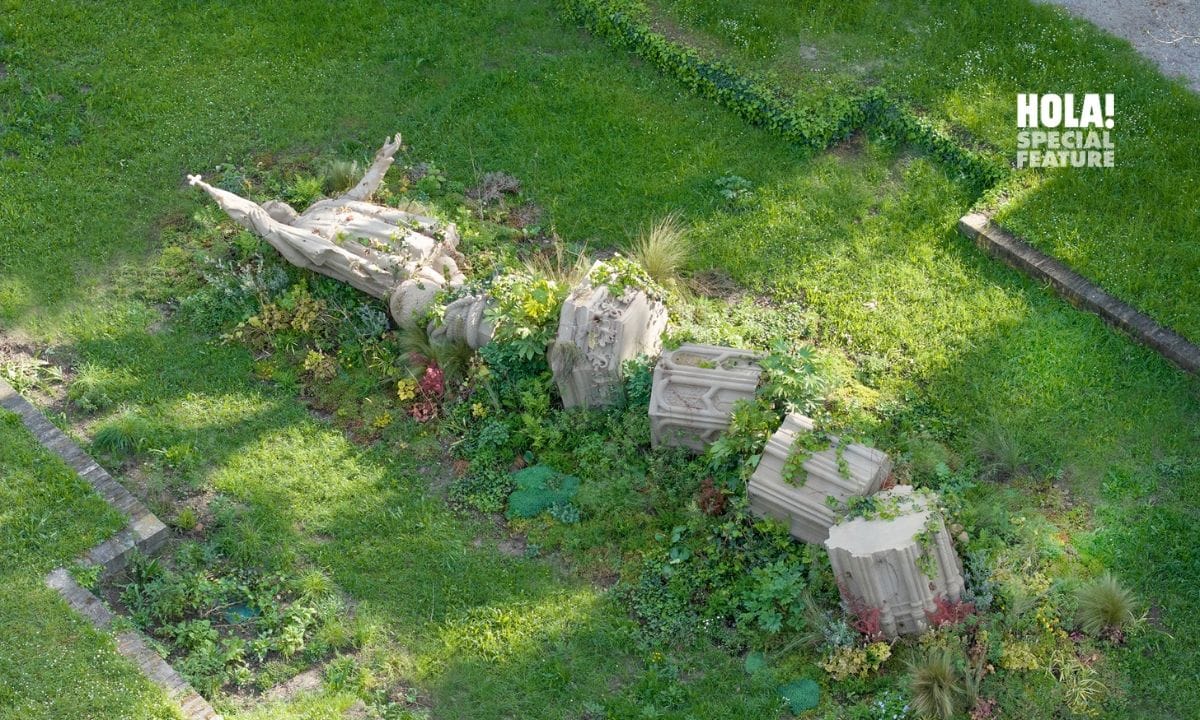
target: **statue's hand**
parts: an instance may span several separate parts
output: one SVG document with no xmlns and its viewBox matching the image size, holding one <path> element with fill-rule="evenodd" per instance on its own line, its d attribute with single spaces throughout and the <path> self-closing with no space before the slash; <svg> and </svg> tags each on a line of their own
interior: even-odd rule
<svg viewBox="0 0 1200 720">
<path fill-rule="evenodd" d="M 392 138 L 386 139 L 384 144 L 377 153 L 377 158 L 389 158 L 395 155 L 401 148 L 402 142 L 400 133 L 398 133 Z"/>
<path fill-rule="evenodd" d="M 342 195 L 340 199 L 344 201 L 356 200 L 361 201 L 365 200 L 377 190 L 387 171 L 393 163 L 393 155 L 401 149 L 401 136 L 398 132 L 394 137 L 385 139 L 385 144 L 378 150 L 370 168 L 366 172 L 358 184 Z"/>
</svg>

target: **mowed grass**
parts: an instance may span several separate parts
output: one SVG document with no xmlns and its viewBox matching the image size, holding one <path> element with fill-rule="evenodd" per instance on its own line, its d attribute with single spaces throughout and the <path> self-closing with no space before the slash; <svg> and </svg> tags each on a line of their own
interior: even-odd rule
<svg viewBox="0 0 1200 720">
<path fill-rule="evenodd" d="M 154 246 L 155 224 L 174 211 L 193 207 L 197 196 L 183 189 L 186 172 L 210 172 L 219 162 L 269 159 L 273 152 L 333 151 L 369 157 L 388 132 L 402 131 L 416 160 L 433 160 L 461 179 L 499 168 L 518 175 L 567 236 L 613 243 L 626 239 L 628 218 L 654 215 L 665 207 L 702 205 L 714 179 L 727 171 L 769 165 L 779 145 L 662 80 L 626 64 L 623 58 L 560 23 L 551 4 L 543 2 L 396 5 L 381 14 L 376 7 L 351 2 L 334 13 L 305 2 L 272 3 L 17 6 L 1 20 L 0 60 L 6 68 L 0 91 L 7 120 L 0 133 L 0 319 L 29 326 L 88 298 L 104 280 L 92 271 L 96 263 L 138 255 Z"/>
<path fill-rule="evenodd" d="M 572 236 L 623 238 L 631 200 L 645 217 L 696 194 L 729 167 L 765 163 L 778 146 L 699 101 L 678 100 L 668 83 L 611 62 L 617 55 L 562 27 L 541 5 L 408 8 L 382 18 L 365 6 L 346 6 L 336 18 L 297 2 L 289 7 L 71 7 L 5 20 L 6 102 L 36 117 L 5 134 L 3 311 L 7 327 L 66 342 L 82 361 L 127 379 L 109 393 L 117 411 L 135 413 L 151 424 L 153 448 L 190 441 L 203 462 L 197 487 L 216 489 L 247 505 L 244 548 L 274 565 L 319 561 L 391 638 L 378 650 L 442 717 L 557 717 L 628 686 L 626 705 L 640 708 L 637 693 L 652 693 L 656 676 L 631 649 L 624 613 L 596 589 L 555 575 L 545 562 L 508 558 L 496 551 L 492 527 L 455 519 L 428 486 L 428 465 L 440 457 L 427 448 L 421 469 L 411 448 L 383 448 L 368 455 L 308 417 L 297 399 L 264 392 L 251 378 L 250 357 L 187 334 L 152 335 L 157 310 L 115 297 L 122 294 L 99 268 L 134 277 L 162 216 L 199 203 L 181 188 L 182 174 L 262 151 L 359 150 L 400 128 L 420 152 L 467 180 L 475 168 L 517 172 Z M 681 692 L 681 703 L 701 713 L 753 717 L 779 705 L 772 688 L 732 692 L 745 677 L 737 660 L 702 649 L 679 662 L 698 679 Z M 335 694 L 299 709 L 267 706 L 254 717 L 329 716 L 346 700 Z M 494 626 L 497 649 L 473 650 L 457 639 Z"/>
<path fill-rule="evenodd" d="M 411 688 L 415 707 L 432 706 L 435 717 L 550 718 L 583 716 L 589 702 L 608 701 L 634 714 L 667 685 L 664 669 L 641 656 L 626 612 L 612 594 L 564 571 L 557 563 L 503 552 L 498 543 L 506 537 L 491 518 L 469 518 L 451 511 L 443 499 L 444 450 L 436 434 L 417 432 L 364 449 L 312 414 L 289 390 L 253 381 L 253 357 L 240 347 L 217 344 L 183 326 L 154 332 L 155 313 L 132 300 L 112 302 L 96 315 L 78 316 L 64 327 L 81 358 L 123 379 L 105 389 L 113 407 L 93 420 L 97 429 L 131 413 L 139 419 L 138 438 L 149 451 L 137 459 L 144 485 L 183 495 L 213 491 L 239 507 L 239 520 L 227 540 L 241 562 L 268 572 L 297 572 L 309 566 L 326 570 L 353 602 L 355 614 L 375 630 L 357 656 L 388 687 Z M 780 702 L 772 686 L 751 684 L 738 659 L 702 643 L 680 649 L 672 671 L 691 676 L 672 690 L 676 703 L 697 716 L 759 717 L 776 711 Z M 228 718 L 336 718 L 355 701 L 353 692 L 323 686 L 316 694 L 277 701 L 263 700 L 248 710 L 235 703 L 217 704 Z M 147 460 L 156 448 L 188 446 L 200 462 L 172 473 Z"/>
<path fill-rule="evenodd" d="M 123 526 L 123 521 L 67 465 L 44 449 L 27 432 L 16 415 L 0 410 L 0 718 L 15 720 L 74 718 L 102 720 L 121 718 L 174 718 L 179 716 L 160 690 L 142 677 L 136 667 L 117 654 L 110 638 L 71 611 L 56 593 L 43 584 L 44 574 L 56 566 L 71 564 L 75 557 Z"/>
<path fill-rule="evenodd" d="M 696 225 L 695 234 L 706 254 L 745 283 L 779 295 L 803 298 L 821 316 L 819 336 L 854 353 L 880 392 L 876 406 L 893 441 L 927 432 L 950 434 L 960 452 L 971 454 L 990 427 L 1003 427 L 1032 464 L 1076 493 L 1076 502 L 1096 503 L 1095 530 L 1074 539 L 1089 560 L 1111 568 L 1134 586 L 1166 621 L 1118 654 L 1128 674 L 1132 717 L 1186 716 L 1194 705 L 1200 670 L 1189 659 L 1200 625 L 1195 622 L 1196 600 L 1188 588 L 1200 574 L 1200 562 L 1186 549 L 1200 537 L 1195 527 L 1200 468 L 1194 457 L 1200 438 L 1197 382 L 1027 279 L 986 259 L 954 232 L 954 223 L 968 199 L 929 161 L 868 147 L 861 155 L 847 159 L 832 155 L 815 160 L 812 173 L 759 189 L 759 205 L 752 213 L 710 218 Z"/>
<path fill-rule="evenodd" d="M 982 143 L 1016 162 L 1016 93 L 1114 93 L 1116 168 L 1025 171 L 1011 200 L 999 210 L 1000 222 L 1127 301 L 1196 342 L 1200 340 L 1200 247 L 1192 240 L 1199 236 L 1200 156 L 1193 149 L 1196 126 L 1200 124 L 1200 98 L 1179 82 L 1166 80 L 1127 44 L 1054 7 L 1020 0 L 989 2 L 891 0 L 806 3 L 802 8 L 765 0 L 732 4 L 715 0 L 659 0 L 650 3 L 666 32 L 730 60 L 795 95 L 799 104 L 816 108 L 825 95 L 880 85 L 951 131 L 967 144 Z"/>
<path fill-rule="evenodd" d="M 431 437 L 365 450 L 307 414 L 295 397 L 253 381 L 251 357 L 183 326 L 157 327 L 162 315 L 105 278 L 132 275 L 136 286 L 162 217 L 200 205 L 181 185 L 184 173 L 273 154 L 325 150 L 362 155 L 388 131 L 404 130 L 418 159 L 432 159 L 464 183 L 480 171 L 502 169 L 519 176 L 565 237 L 608 248 L 670 209 L 693 227 L 697 269 L 722 268 L 756 291 L 804 300 L 820 314 L 819 341 L 854 353 L 879 395 L 871 400 L 884 439 L 932 430 L 967 453 L 977 432 L 997 421 L 1027 445 L 1031 460 L 1096 504 L 1096 530 L 1077 542 L 1093 561 L 1110 567 L 1155 606 L 1160 627 L 1119 652 L 1134 716 L 1187 715 L 1196 704 L 1198 627 L 1195 498 L 1200 481 L 1194 458 L 1200 415 L 1196 381 L 976 251 L 952 231 L 971 199 L 928 160 L 873 140 L 810 159 L 557 21 L 552 3 L 396 6 L 382 15 L 366 4 L 344 3 L 336 15 L 302 4 L 18 6 L 4 17 L 1 98 L 16 120 L 6 125 L 0 184 L 0 306 L 6 327 L 67 344 L 78 359 L 126 378 L 111 399 L 149 422 L 155 446 L 191 442 L 202 462 L 186 480 L 231 496 L 247 507 L 245 548 L 272 562 L 319 563 L 386 633 L 371 650 L 390 658 L 398 679 L 418 685 L 438 717 L 579 717 L 586 701 L 616 694 L 636 713 L 660 691 L 666 671 L 629 650 L 626 619 L 611 597 L 546 563 L 503 555 L 492 524 L 452 515 L 428 483 L 445 470 Z M 703 646 L 679 653 L 678 715 L 762 717 L 778 705 L 771 689 L 749 688 L 736 659 Z M 728 172 L 753 180 L 756 196 L 745 212 L 724 212 L 712 181 Z M 328 716 L 346 699 L 334 692 L 303 707 L 265 707 L 253 717 Z"/>
</svg>

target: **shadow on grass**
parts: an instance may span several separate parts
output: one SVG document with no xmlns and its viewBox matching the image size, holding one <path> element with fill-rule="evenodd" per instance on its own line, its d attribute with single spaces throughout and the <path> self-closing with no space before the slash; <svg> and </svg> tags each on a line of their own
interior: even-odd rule
<svg viewBox="0 0 1200 720">
<path fill-rule="evenodd" d="M 400 126 L 417 146 L 416 159 L 434 158 L 464 182 L 474 170 L 506 169 L 522 178 L 568 237 L 617 246 L 631 229 L 668 209 L 681 209 L 698 230 L 702 264 L 728 268 L 758 290 L 802 298 L 823 315 L 823 341 L 884 362 L 881 396 L 889 404 L 921 408 L 890 417 L 892 437 L 934 426 L 963 447 L 977 427 L 994 418 L 1025 441 L 1045 468 L 1070 468 L 1081 490 L 1100 504 L 1093 552 L 1161 606 L 1163 624 L 1177 635 L 1158 658 L 1137 664 L 1145 644 L 1126 652 L 1135 694 L 1180 709 L 1189 696 L 1166 680 L 1189 678 L 1183 650 L 1199 643 L 1186 583 L 1197 577 L 1185 504 L 1196 497 L 1193 474 L 1165 482 L 1159 500 L 1122 491 L 1111 475 L 1150 478 L 1161 458 L 1194 456 L 1198 416 L 1195 381 L 979 253 L 952 230 L 967 199 L 923 161 L 838 160 L 828 155 L 812 161 L 703 101 L 680 96 L 680 88 L 561 25 L 541 2 L 473 8 L 413 7 L 384 21 L 361 3 L 335 17 L 287 3 L 254 9 L 249 24 L 224 5 L 131 19 L 134 8 L 98 5 L 80 9 L 87 21 L 30 23 L 21 40 L 27 84 L 64 95 L 66 105 L 20 106 L 43 120 L 49 139 L 31 130 L 0 176 L 0 217 L 11 219 L 0 298 L 6 322 L 44 313 L 55 328 L 101 293 L 85 273 L 152 245 L 153 217 L 181 201 L 175 191 L 183 173 L 264 148 L 344 145 L 351 154 Z M 418 671 L 449 716 L 559 716 L 606 691 L 670 706 L 666 676 L 625 650 L 619 610 L 544 562 L 506 558 L 485 541 L 491 525 L 450 514 L 427 483 L 438 449 L 423 445 L 362 450 L 311 418 L 285 391 L 252 383 L 249 355 L 178 331 L 156 336 L 118 318 L 100 333 L 80 326 L 75 350 L 86 361 L 129 372 L 134 381 L 113 399 L 156 422 L 166 442 L 190 442 L 205 461 L 196 479 L 247 504 L 244 545 L 265 557 L 277 551 L 328 566 L 340 584 L 417 653 Z M 763 213 L 719 213 L 712 181 L 726 172 L 748 177 L 760 188 Z M 518 648 L 450 650 L 445 634 L 472 627 L 485 635 L 511 615 Z M 82 51 L 77 67 L 38 48 L 102 48 L 114 77 L 82 101 L 79 86 L 98 84 Z M 79 145 L 70 144 L 71 122 L 89 114 Z M 716 673 L 730 705 L 736 674 Z M 196 53 L 177 53 L 175 38 L 185 38 Z M 349 59 L 345 48 L 367 48 Z"/>
<path fill-rule="evenodd" d="M 883 359 L 889 368 L 879 389 L 884 402 L 897 406 L 880 429 L 884 443 L 930 428 L 967 451 L 974 431 L 995 421 L 1021 439 L 1047 473 L 1063 469 L 1081 493 L 1098 503 L 1095 558 L 1117 564 L 1147 543 L 1165 566 L 1193 570 L 1177 543 L 1161 544 L 1160 521 L 1177 530 L 1185 517 L 1167 509 L 1147 517 L 1130 514 L 1125 496 L 1105 494 L 1106 480 L 1113 471 L 1145 474 L 1164 456 L 1188 457 L 1200 414 L 1196 381 L 1010 270 L 988 260 L 952 229 L 965 201 L 960 191 L 924 158 L 868 147 L 860 155 L 818 157 L 799 175 L 762 186 L 755 214 L 721 213 L 693 218 L 703 262 L 732 268 L 746 283 L 764 292 L 802 298 L 822 315 L 821 341 Z M 493 524 L 452 514 L 430 482 L 444 456 L 432 437 L 363 450 L 312 418 L 288 391 L 251 381 L 252 362 L 242 349 L 217 345 L 179 328 L 149 335 L 147 317 L 129 312 L 128 328 L 89 334 L 73 346 L 79 357 L 136 379 L 123 387 L 118 400 L 159 423 L 167 439 L 193 443 L 205 461 L 201 481 L 247 506 L 236 540 L 251 557 L 314 563 L 330 569 L 339 585 L 385 625 L 412 655 L 412 672 L 442 706 L 482 717 L 553 716 L 564 702 L 579 710 L 598 697 L 647 706 L 723 706 L 721 698 L 744 682 L 728 655 L 705 650 L 679 655 L 683 664 L 710 654 L 715 671 L 702 673 L 708 689 L 687 690 L 676 669 L 666 670 L 630 652 L 622 611 L 614 602 L 543 562 L 506 557 L 492 546 Z M 1157 584 L 1149 573 L 1125 576 L 1160 607 L 1162 625 L 1179 634 L 1164 654 L 1175 658 L 1198 632 L 1188 619 L 1195 603 L 1175 583 Z M 1151 679 L 1173 661 L 1141 663 L 1128 652 L 1122 656 L 1137 693 L 1167 686 Z M 1195 478 L 1185 476 L 1174 491 L 1193 496 Z M 754 702 L 774 703 L 772 693 L 759 689 Z"/>
<path fill-rule="evenodd" d="M 38 444 L 19 422 L 0 422 L 0 550 L 0 717 L 38 720 L 68 717 L 97 717 L 144 720 L 176 717 L 169 701 L 127 661 L 112 650 L 111 640 L 73 612 L 56 593 L 44 585 L 44 572 L 69 561 L 125 524 L 123 519 L 103 502 L 71 468 Z"/>
<path fill-rule="evenodd" d="M 720 200 L 713 182 L 727 172 L 762 180 L 793 170 L 785 159 L 804 155 L 699 99 L 680 96 L 674 84 L 626 64 L 622 56 L 566 26 L 543 0 L 484 5 L 425 4 L 383 14 L 367 2 L 344 3 L 336 17 L 296 2 L 160 8 L 107 3 L 75 7 L 70 14 L 15 14 L 1 27 L 13 41 L 0 54 L 9 81 L 0 83 L 0 97 L 19 120 L 3 137 L 0 155 L 0 323 L 54 332 L 76 311 L 109 292 L 102 271 L 140 258 L 155 246 L 158 220 L 169 212 L 191 209 L 200 201 L 183 186 L 186 172 L 210 173 L 218 162 L 272 162 L 274 152 L 318 149 L 364 160 L 386 134 L 403 131 L 415 161 L 433 160 L 453 180 L 469 185 L 483 172 L 502 169 L 520 178 L 530 199 L 545 207 L 565 237 L 619 245 L 636 226 L 677 207 L 704 210 Z"/>
</svg>

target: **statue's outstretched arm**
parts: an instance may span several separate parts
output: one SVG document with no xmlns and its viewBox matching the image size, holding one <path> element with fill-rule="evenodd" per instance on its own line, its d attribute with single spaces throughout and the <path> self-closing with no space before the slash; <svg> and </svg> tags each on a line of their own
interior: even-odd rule
<svg viewBox="0 0 1200 720">
<path fill-rule="evenodd" d="M 241 225 L 261 236 L 267 237 L 277 232 L 282 224 L 270 217 L 264 208 L 252 201 L 211 185 L 203 181 L 200 175 L 188 175 L 188 181 L 191 186 L 198 187 L 210 195 L 227 214 Z"/>
<path fill-rule="evenodd" d="M 383 267 L 374 253 L 365 248 L 356 248 L 354 252 L 338 246 L 313 231 L 287 225 L 272 219 L 263 208 L 254 202 L 204 182 L 199 175 L 188 175 L 189 184 L 207 192 L 232 219 L 261 237 L 281 254 L 291 264 L 323 274 L 348 283 L 360 290 L 380 299 L 389 297 L 396 283 L 395 275 L 389 267 Z M 387 265 L 396 265 L 394 260 Z"/>
<path fill-rule="evenodd" d="M 364 201 L 376 191 L 381 183 L 387 171 L 394 161 L 394 156 L 401 146 L 401 136 L 398 132 L 394 137 L 388 140 L 377 153 L 371 166 L 357 185 L 337 199 L 341 201 Z"/>
</svg>

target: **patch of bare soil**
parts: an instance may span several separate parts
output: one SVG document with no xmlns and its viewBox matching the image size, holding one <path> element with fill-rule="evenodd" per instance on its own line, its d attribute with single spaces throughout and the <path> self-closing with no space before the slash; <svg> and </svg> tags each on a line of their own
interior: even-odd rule
<svg viewBox="0 0 1200 720">
<path fill-rule="evenodd" d="M 302 693 L 315 691 L 320 688 L 322 677 L 322 667 L 313 667 L 296 675 L 290 679 L 267 690 L 262 697 L 269 701 L 292 700 Z"/>
<path fill-rule="evenodd" d="M 68 409 L 67 389 L 74 376 L 73 361 L 65 349 L 53 347 L 41 349 L 21 336 L 0 336 L 0 378 L 4 378 L 27 399 L 49 415 L 65 414 Z"/>
<path fill-rule="evenodd" d="M 524 535 L 514 535 L 497 541 L 497 549 L 503 554 L 510 557 L 524 557 L 527 549 L 527 541 Z"/>
<path fill-rule="evenodd" d="M 112 473 L 117 480 L 133 495 L 144 502 L 157 515 L 165 522 L 170 523 L 173 519 L 173 513 L 169 513 L 164 517 L 162 512 L 164 508 L 173 508 L 178 500 L 166 488 L 161 477 L 155 476 L 148 472 L 142 463 L 128 463 L 118 472 Z"/>
<path fill-rule="evenodd" d="M 865 133 L 860 130 L 852 133 L 849 138 L 832 146 L 828 151 L 833 155 L 841 159 L 852 159 L 860 157 L 864 154 L 866 147 L 866 138 Z"/>
<path fill-rule="evenodd" d="M 734 301 L 745 295 L 745 290 L 730 276 L 721 269 L 710 269 L 695 273 L 688 280 L 688 286 L 693 292 L 704 297 Z"/>
</svg>

